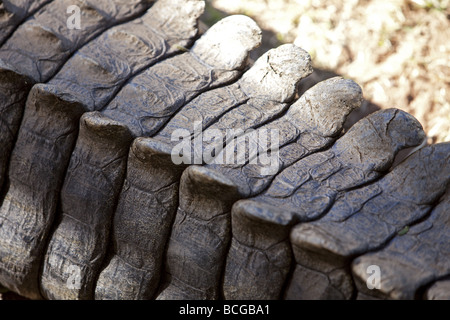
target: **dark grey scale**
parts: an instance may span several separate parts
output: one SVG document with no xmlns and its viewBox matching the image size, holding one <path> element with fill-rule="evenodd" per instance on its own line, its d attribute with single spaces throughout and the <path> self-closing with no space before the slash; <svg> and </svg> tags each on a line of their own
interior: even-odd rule
<svg viewBox="0 0 450 320">
<path fill-rule="evenodd" d="M 0 2 L 0 30 L 2 31 L 0 35 L 0 47 L 8 38 L 21 23 L 28 17 L 37 11 L 38 9 L 52 1 L 53 0 L 20 0 L 12 1 L 8 0 L 4 0 Z"/>
<path fill-rule="evenodd" d="M 191 49 L 156 63 L 129 80 L 106 106 L 100 111 L 89 112 L 83 115 L 79 135 L 67 169 L 61 191 L 60 202 L 61 209 L 58 215 L 58 222 L 50 236 L 49 244 L 45 255 L 40 288 L 48 299 L 90 299 L 94 297 L 95 284 L 108 248 L 109 232 L 118 198 L 125 178 L 128 154 L 133 139 L 143 135 L 149 135 L 163 125 L 165 121 L 161 114 L 169 116 L 202 92 L 235 80 L 241 73 L 245 66 L 249 52 L 260 43 L 260 31 L 255 22 L 248 17 L 240 16 L 233 16 L 224 19 L 213 26 L 194 43 Z M 158 22 L 173 33 L 174 27 L 186 28 L 187 17 L 197 18 L 203 8 L 203 2 L 183 0 L 177 3 L 170 1 L 158 2 L 164 10 L 164 21 L 174 21 L 175 25 L 171 27 L 166 23 Z M 229 54 L 220 59 L 210 50 L 219 42 L 225 46 L 227 34 L 238 27 L 244 40 L 234 51 L 234 58 Z M 186 18 L 180 17 L 168 18 L 167 12 L 187 14 Z M 109 284 L 107 294 L 115 290 L 119 282 L 115 281 Z M 176 7 L 183 6 L 183 10 L 168 10 L 169 5 Z M 147 296 L 146 285 L 141 283 L 141 289 Z M 74 273 L 70 270 L 76 270 L 78 276 L 74 278 Z M 187 5 L 192 5 L 192 9 L 187 11 Z M 179 47 L 183 44 L 173 44 Z"/>
<path fill-rule="evenodd" d="M 266 202 L 274 206 L 280 206 L 292 213 L 299 222 L 315 220 L 321 217 L 340 196 L 347 191 L 373 181 L 387 172 L 390 168 L 397 153 L 402 149 L 419 145 L 423 142 L 425 135 L 419 122 L 409 114 L 397 109 L 388 109 L 373 113 L 357 122 L 349 131 L 340 138 L 328 149 L 303 158 L 293 163 L 276 176 L 266 191 L 251 200 Z M 307 206 L 302 204 L 308 202 Z"/>
<path fill-rule="evenodd" d="M 392 238 L 405 232 L 405 228 L 427 217 L 436 203 L 445 191 L 450 180 L 450 169 L 449 165 L 450 143 L 440 143 L 419 149 L 375 183 L 349 191 L 335 201 L 327 214 L 317 221 L 301 223 L 294 227 L 290 234 L 296 265 L 286 293 L 286 298 L 295 299 L 307 298 L 316 299 L 349 299 L 356 294 L 350 267 L 354 259 L 369 252 L 377 250 L 388 244 Z M 420 276 L 411 280 L 420 284 Z M 356 265 L 353 269 L 361 274 L 362 272 Z M 404 253 L 408 258 L 406 242 Z M 386 266 L 385 277 L 390 272 Z M 442 241 L 445 241 L 445 234 L 442 234 Z M 384 277 L 382 268 L 380 277 Z M 414 256 L 421 260 L 420 255 Z M 397 277 L 403 278 L 401 273 Z M 443 266 L 448 265 L 446 260 Z M 430 266 L 430 271 L 435 268 Z M 434 246 L 439 247 L 437 242 Z M 397 243 L 394 238 L 393 243 Z"/>
<path fill-rule="evenodd" d="M 71 55 L 84 45 L 107 29 L 125 21 L 141 15 L 154 2 L 149 0 L 132 0 L 128 1 L 118 0 L 92 1 L 78 0 L 61 0 L 51 2 L 44 6 L 18 27 L 15 31 L 0 48 L 0 143 L 2 150 L 0 157 L 0 187 L 3 186 L 9 158 L 20 127 L 28 94 L 34 84 L 48 81 L 54 76 Z M 67 22 L 70 17 L 67 11 L 70 6 L 77 6 L 80 10 L 80 29 L 70 29 Z M 37 6 L 40 1 L 34 1 Z"/>
<path fill-rule="evenodd" d="M 405 225 L 386 246 L 375 252 L 365 254 L 355 259 L 352 264 L 352 272 L 358 292 L 366 296 L 382 299 L 410 300 L 418 298 L 435 299 L 449 299 L 449 280 L 436 281 L 450 276 L 450 217 L 449 213 L 450 203 L 450 190 L 447 186 L 447 192 L 425 220 L 413 225 Z M 379 266 L 379 287 L 373 287 L 368 271 L 371 266 Z M 447 153 L 447 163 L 440 169 L 445 169 L 440 173 L 449 175 L 448 157 Z M 421 296 L 421 289 L 429 286 L 433 284 L 426 292 L 425 297 Z M 416 201 L 416 197 L 404 200 L 409 201 Z M 427 204 L 420 197 L 420 203 Z M 424 154 L 422 156 L 429 156 Z"/>
</svg>

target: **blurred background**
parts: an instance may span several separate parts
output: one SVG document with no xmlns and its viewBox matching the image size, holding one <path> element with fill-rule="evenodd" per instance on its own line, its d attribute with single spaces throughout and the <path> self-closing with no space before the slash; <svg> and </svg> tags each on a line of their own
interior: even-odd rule
<svg viewBox="0 0 450 320">
<path fill-rule="evenodd" d="M 366 100 L 359 110 L 351 115 L 346 126 L 350 126 L 362 117 L 381 108 L 399 108 L 412 114 L 421 122 L 427 134 L 429 143 L 450 141 L 450 0 L 239 0 L 207 0 L 207 9 L 201 20 L 209 26 L 226 16 L 232 14 L 244 14 L 254 19 L 263 30 L 263 45 L 251 55 L 254 61 L 263 53 L 284 43 L 294 43 L 309 52 L 312 58 L 315 72 L 302 83 L 299 89 L 301 93 L 316 83 L 330 77 L 338 75 L 355 80 L 362 88 Z"/>
</svg>

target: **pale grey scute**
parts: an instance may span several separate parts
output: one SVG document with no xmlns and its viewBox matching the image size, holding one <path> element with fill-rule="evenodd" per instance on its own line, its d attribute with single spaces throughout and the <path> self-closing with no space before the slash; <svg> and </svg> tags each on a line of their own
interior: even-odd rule
<svg viewBox="0 0 450 320">
<path fill-rule="evenodd" d="M 37 10 L 53 0 L 17 0 L 13 1 L 9 0 L 4 0 L 0 2 L 0 30 L 2 30 L 0 37 L 0 47 L 8 38 L 20 24 Z"/>
</svg>

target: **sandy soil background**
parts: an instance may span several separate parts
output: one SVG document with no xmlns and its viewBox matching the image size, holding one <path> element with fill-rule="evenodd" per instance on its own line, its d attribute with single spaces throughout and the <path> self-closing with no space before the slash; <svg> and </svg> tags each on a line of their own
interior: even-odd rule
<svg viewBox="0 0 450 320">
<path fill-rule="evenodd" d="M 361 109 L 350 117 L 348 127 L 362 116 L 379 109 L 395 107 L 411 113 L 421 122 L 427 134 L 429 143 L 450 141 L 450 0 L 262 0 L 207 0 L 207 10 L 202 20 L 209 25 L 230 14 L 244 14 L 250 16 L 264 29 L 262 46 L 251 57 L 255 59 L 269 49 L 284 43 L 294 43 L 306 50 L 311 54 L 316 72 L 300 88 L 301 92 L 317 82 L 337 74 L 354 80 L 362 87 L 366 100 Z"/>
</svg>

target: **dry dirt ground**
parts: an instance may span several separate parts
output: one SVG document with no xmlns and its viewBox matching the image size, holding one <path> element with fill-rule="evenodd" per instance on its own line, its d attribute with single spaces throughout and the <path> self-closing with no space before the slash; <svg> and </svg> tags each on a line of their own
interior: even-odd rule
<svg viewBox="0 0 450 320">
<path fill-rule="evenodd" d="M 264 29 L 263 38 L 263 45 L 251 58 L 256 58 L 265 51 L 282 43 L 294 43 L 311 53 L 316 71 L 300 89 L 304 90 L 313 84 L 328 77 L 338 74 L 354 80 L 362 87 L 366 101 L 359 112 L 355 113 L 351 119 L 349 125 L 357 120 L 361 116 L 382 108 L 398 108 L 413 114 L 422 124 L 428 136 L 428 143 L 450 141 L 450 0 L 269 0 L 207 0 L 207 12 L 202 20 L 210 25 L 227 14 L 244 14 L 250 16 Z"/>
</svg>

